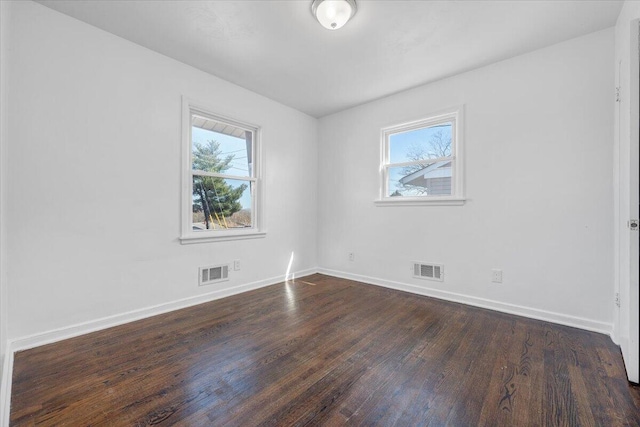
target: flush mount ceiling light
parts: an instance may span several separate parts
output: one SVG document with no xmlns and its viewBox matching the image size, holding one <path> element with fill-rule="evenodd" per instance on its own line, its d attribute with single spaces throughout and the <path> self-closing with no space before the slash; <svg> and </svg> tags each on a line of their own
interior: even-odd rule
<svg viewBox="0 0 640 427">
<path fill-rule="evenodd" d="M 322 26 L 330 30 L 335 30 L 341 28 L 355 15 L 357 8 L 355 0 L 313 0 L 311 7 L 312 12 Z"/>
</svg>

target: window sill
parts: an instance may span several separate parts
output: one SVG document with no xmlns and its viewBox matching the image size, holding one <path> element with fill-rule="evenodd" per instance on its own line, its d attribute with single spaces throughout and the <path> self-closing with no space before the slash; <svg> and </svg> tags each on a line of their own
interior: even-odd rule
<svg viewBox="0 0 640 427">
<path fill-rule="evenodd" d="M 206 232 L 195 234 L 191 234 L 179 237 L 182 245 L 191 244 L 225 241 L 240 240 L 262 238 L 266 237 L 266 232 L 251 230 L 252 231 L 238 232 Z"/>
<path fill-rule="evenodd" d="M 412 198 L 406 197 L 401 198 L 388 198 L 375 200 L 374 204 L 379 207 L 404 206 L 461 206 L 465 204 L 466 198 L 436 198 L 416 197 Z"/>
</svg>

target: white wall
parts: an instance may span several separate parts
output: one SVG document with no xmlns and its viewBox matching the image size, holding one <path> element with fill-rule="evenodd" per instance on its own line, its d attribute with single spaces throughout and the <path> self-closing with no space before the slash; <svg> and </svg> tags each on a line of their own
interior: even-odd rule
<svg viewBox="0 0 640 427">
<path fill-rule="evenodd" d="M 631 233 L 627 227 L 627 221 L 631 218 L 638 218 L 637 193 L 637 171 L 638 81 L 631 82 L 632 69 L 634 65 L 636 77 L 638 64 L 631 63 L 632 54 L 632 23 L 637 26 L 637 21 L 640 17 L 640 2 L 626 1 L 618 18 L 615 30 L 615 68 L 617 75 L 617 84 L 620 88 L 621 95 L 615 111 L 614 166 L 615 209 L 614 218 L 616 281 L 616 289 L 620 294 L 621 305 L 619 310 L 615 313 L 616 335 L 621 346 L 629 379 L 635 382 L 639 382 L 638 342 L 638 266 L 630 263 L 631 258 L 637 259 L 638 233 Z M 635 151 L 632 155 L 632 127 L 635 132 Z M 635 173 L 631 173 L 631 159 L 636 160 Z M 630 185 L 632 177 L 636 180 L 635 190 Z M 636 120 L 631 122 L 632 115 Z M 633 37 L 637 37 L 637 31 Z"/>
<path fill-rule="evenodd" d="M 317 266 L 315 235 L 317 228 L 317 122 L 314 118 L 29 1 L 13 3 L 10 20 L 11 46 L 7 87 L 11 101 L 8 113 L 8 187 L 6 216 L 9 314 L 9 340 L 19 338 L 235 286 L 284 277 L 292 251 L 295 255 L 294 272 Z M 191 245 L 180 245 L 180 191 L 181 95 L 215 106 L 216 113 L 262 126 L 266 196 L 265 207 L 267 238 Z M 235 260 L 242 260 L 242 271 L 233 272 L 229 282 L 204 288 L 197 288 L 197 267 Z"/>
<path fill-rule="evenodd" d="M 613 321 L 612 149 L 613 29 L 608 29 L 322 118 L 319 127 L 319 265 L 326 271 L 362 280 L 552 320 L 608 332 Z M 377 207 L 373 203 L 379 193 L 380 128 L 420 118 L 458 104 L 465 104 L 466 193 L 468 202 L 463 206 Z M 441 283 L 411 278 L 410 264 L 413 260 L 445 264 L 445 281 Z M 491 284 L 491 268 L 504 269 L 504 284 Z M 347 252 L 355 252 L 355 262 L 349 262 Z"/>
</svg>

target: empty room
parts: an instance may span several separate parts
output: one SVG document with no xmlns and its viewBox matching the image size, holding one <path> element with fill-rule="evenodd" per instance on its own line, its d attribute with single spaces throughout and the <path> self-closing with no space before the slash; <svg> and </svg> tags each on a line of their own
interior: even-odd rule
<svg viewBox="0 0 640 427">
<path fill-rule="evenodd" d="M 121 0 L 0 0 L 0 426 L 640 426 L 638 322 L 638 156 L 640 92 L 639 0 L 404 1 L 400 0 Z"/>
</svg>

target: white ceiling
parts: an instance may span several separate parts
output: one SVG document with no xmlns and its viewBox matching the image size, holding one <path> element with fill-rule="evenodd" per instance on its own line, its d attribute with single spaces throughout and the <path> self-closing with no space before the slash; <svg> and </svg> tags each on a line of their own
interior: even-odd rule
<svg viewBox="0 0 640 427">
<path fill-rule="evenodd" d="M 41 0 L 42 4 L 100 28 L 316 117 L 323 116 L 400 91 L 592 32 L 613 26 L 622 6 L 622 1 L 564 0 L 548 1 L 427 1 L 357 0 L 358 11 L 353 20 L 340 30 L 330 31 L 321 27 L 310 12 L 311 0 L 259 1 L 161 1 Z"/>
</svg>

